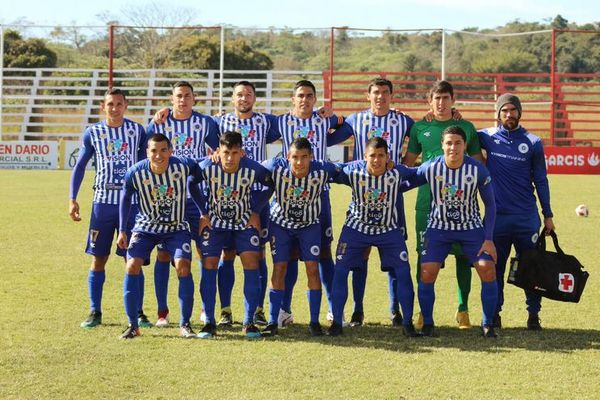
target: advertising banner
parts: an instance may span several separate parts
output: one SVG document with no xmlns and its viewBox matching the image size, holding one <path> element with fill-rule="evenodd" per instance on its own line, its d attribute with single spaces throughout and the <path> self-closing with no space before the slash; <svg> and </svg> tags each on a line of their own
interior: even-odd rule
<svg viewBox="0 0 600 400">
<path fill-rule="evenodd" d="M 58 165 L 58 143 L 54 141 L 0 141 L 0 169 L 57 169 Z"/>
<path fill-rule="evenodd" d="M 545 146 L 544 151 L 548 173 L 557 174 L 600 174 L 600 147 L 573 147 L 551 146 Z"/>
</svg>

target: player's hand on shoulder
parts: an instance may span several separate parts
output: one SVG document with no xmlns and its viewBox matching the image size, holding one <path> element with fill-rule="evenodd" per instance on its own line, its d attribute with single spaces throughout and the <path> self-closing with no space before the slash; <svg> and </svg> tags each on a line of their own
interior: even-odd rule
<svg viewBox="0 0 600 400">
<path fill-rule="evenodd" d="M 318 110 L 318 115 L 323 118 L 328 118 L 332 116 L 333 116 L 333 111 L 331 107 L 325 106 L 321 106 Z"/>
<path fill-rule="evenodd" d="M 79 205 L 77 201 L 72 199 L 69 202 L 69 214 L 72 220 L 77 222 L 81 221 Z"/>
<path fill-rule="evenodd" d="M 207 150 L 207 154 L 210 159 L 212 162 L 217 164 L 221 162 L 220 161 L 219 148 L 213 151 L 212 149 L 208 148 Z"/>
<path fill-rule="evenodd" d="M 126 233 L 122 231 L 120 231 L 117 240 L 117 245 L 119 248 L 124 250 L 128 248 L 128 239 Z"/>
<path fill-rule="evenodd" d="M 427 121 L 428 122 L 432 122 L 434 119 L 434 115 L 432 111 L 430 110 L 423 116 L 423 120 Z"/>
<path fill-rule="evenodd" d="M 452 119 L 456 121 L 459 121 L 463 119 L 461 114 L 460 111 L 455 108 L 452 108 Z"/>
<path fill-rule="evenodd" d="M 169 108 L 162 108 L 154 114 L 153 119 L 154 123 L 159 125 L 165 123 L 166 120 L 169 114 Z"/>
</svg>

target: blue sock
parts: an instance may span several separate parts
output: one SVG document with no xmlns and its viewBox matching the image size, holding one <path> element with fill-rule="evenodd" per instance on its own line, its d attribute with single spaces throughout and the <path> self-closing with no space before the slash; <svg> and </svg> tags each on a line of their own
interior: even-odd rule
<svg viewBox="0 0 600 400">
<path fill-rule="evenodd" d="M 392 314 L 395 312 L 399 311 L 399 299 L 397 290 L 398 286 L 398 281 L 396 277 L 396 271 L 388 271 L 388 279 L 389 299 L 389 303 L 390 313 Z"/>
<path fill-rule="evenodd" d="M 264 306 L 264 302 L 266 294 L 266 290 L 268 285 L 268 271 L 267 266 L 266 259 L 262 258 L 263 259 L 259 259 L 259 266 L 260 288 L 258 304 L 258 307 L 263 308 Z"/>
<path fill-rule="evenodd" d="M 435 296 L 434 283 L 423 283 L 421 280 L 418 285 L 418 297 L 419 303 L 423 317 L 424 324 L 433 324 L 433 309 L 435 300 Z"/>
<path fill-rule="evenodd" d="M 234 260 L 226 260 L 220 259 L 218 267 L 218 279 L 217 279 L 220 304 L 222 309 L 231 306 L 231 302 L 232 292 L 235 280 Z"/>
<path fill-rule="evenodd" d="M 334 264 L 333 260 L 330 256 L 328 259 L 321 259 L 319 263 L 319 269 L 320 277 L 326 296 L 328 303 L 329 309 L 332 310 L 332 301 L 331 290 L 333 281 L 334 269 Z"/>
<path fill-rule="evenodd" d="M 127 315 L 129 323 L 132 327 L 137 328 L 138 326 L 139 297 L 140 280 L 139 275 L 130 275 L 126 273 L 123 286 L 123 293 L 124 299 L 125 311 Z"/>
<path fill-rule="evenodd" d="M 88 288 L 90 300 L 90 307 L 92 311 L 102 312 L 101 306 L 103 287 L 105 280 L 105 271 L 89 271 L 88 276 Z"/>
<path fill-rule="evenodd" d="M 397 283 L 396 291 L 396 297 L 400 303 L 402 309 L 403 319 L 403 325 L 409 325 L 412 321 L 414 305 L 414 289 L 409 267 L 401 267 L 396 269 L 395 270 L 394 279 Z"/>
<path fill-rule="evenodd" d="M 155 292 L 157 301 L 158 309 L 158 313 L 163 312 L 168 310 L 167 298 L 168 296 L 168 285 L 170 273 L 170 262 L 162 262 L 157 259 L 154 266 L 154 276 Z"/>
<path fill-rule="evenodd" d="M 206 317 L 207 323 L 215 323 L 215 311 L 217 283 L 217 270 L 213 269 L 203 269 L 202 276 L 200 282 L 200 291 L 202 298 L 204 306 L 204 310 Z"/>
<path fill-rule="evenodd" d="M 179 277 L 179 285 L 178 296 L 181 313 L 180 326 L 182 326 L 190 321 L 193 309 L 194 297 L 194 284 L 191 272 L 188 276 L 184 277 Z"/>
<path fill-rule="evenodd" d="M 363 259 L 361 267 L 359 270 L 352 270 L 352 283 L 354 302 L 354 312 L 364 312 L 363 304 L 366 287 L 366 283 L 368 271 L 366 265 L 368 261 Z"/>
<path fill-rule="evenodd" d="M 142 269 L 140 269 L 139 279 L 139 283 L 140 287 L 139 288 L 139 297 L 138 314 L 143 312 L 143 305 L 145 290 L 145 277 Z"/>
<path fill-rule="evenodd" d="M 279 311 L 281 306 L 281 303 L 284 292 L 284 290 L 275 289 L 271 288 L 269 291 L 269 301 L 270 305 L 269 312 L 270 315 L 269 324 L 277 324 Z"/>
<path fill-rule="evenodd" d="M 343 317 L 344 307 L 347 299 L 348 293 L 348 285 L 347 278 L 348 280 L 349 271 L 345 269 L 341 268 L 336 268 L 334 274 L 333 280 L 332 295 L 332 310 L 335 322 L 341 325 L 343 322 Z"/>
<path fill-rule="evenodd" d="M 309 289 L 307 292 L 307 296 L 309 305 L 310 315 L 310 323 L 319 323 L 319 315 L 320 311 L 322 294 L 322 290 L 315 290 Z"/>
<path fill-rule="evenodd" d="M 247 269 L 244 269 L 244 302 L 245 308 L 244 325 L 252 324 L 253 322 L 255 312 L 258 304 L 258 300 L 260 289 L 260 282 L 259 273 L 258 269 L 251 270 Z"/>
<path fill-rule="evenodd" d="M 498 288 L 497 283 L 495 280 L 492 282 L 481 282 L 481 298 L 483 313 L 483 318 L 482 325 L 491 325 L 492 323 L 498 299 Z"/>
<path fill-rule="evenodd" d="M 285 290 L 284 295 L 282 301 L 281 309 L 291 314 L 291 305 L 293 292 L 298 276 L 298 259 L 295 260 L 289 260 L 288 262 L 286 274 L 285 279 Z"/>
</svg>

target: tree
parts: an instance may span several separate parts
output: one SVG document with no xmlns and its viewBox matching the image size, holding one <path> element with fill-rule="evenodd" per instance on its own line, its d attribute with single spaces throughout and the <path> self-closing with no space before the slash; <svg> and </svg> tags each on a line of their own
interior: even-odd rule
<svg viewBox="0 0 600 400">
<path fill-rule="evenodd" d="M 51 68 L 56 66 L 57 60 L 56 53 L 49 49 L 44 40 L 35 38 L 31 39 L 23 39 L 18 31 L 8 30 L 4 34 L 4 67 L 13 68 Z"/>
</svg>

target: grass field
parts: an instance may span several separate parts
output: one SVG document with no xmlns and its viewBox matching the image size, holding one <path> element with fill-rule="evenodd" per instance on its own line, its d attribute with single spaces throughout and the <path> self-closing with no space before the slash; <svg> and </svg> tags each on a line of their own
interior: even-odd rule
<svg viewBox="0 0 600 400">
<path fill-rule="evenodd" d="M 524 327 L 527 316 L 522 291 L 508 286 L 502 330 L 497 340 L 482 340 L 477 329 L 458 331 L 453 319 L 456 306 L 453 260 L 438 278 L 435 316 L 440 337 L 407 339 L 392 327 L 387 317 L 387 281 L 375 262 L 371 262 L 365 305 L 366 327 L 345 330 L 343 338 L 310 338 L 307 333 L 308 312 L 303 274 L 296 288 L 294 313 L 297 324 L 282 331 L 279 337 L 249 342 L 242 337 L 239 325 L 210 341 L 180 339 L 174 323 L 170 329 L 144 329 L 142 337 L 126 343 L 117 339 L 126 322 L 122 301 L 123 263 L 115 257 L 109 261 L 103 301 L 104 325 L 89 331 L 78 327 L 88 311 L 86 276 L 90 258 L 83 253 L 91 200 L 91 173 L 87 175 L 80 199 L 84 221 L 76 225 L 67 217 L 68 171 L 0 171 L 0 222 L 0 399 L 150 398 L 257 399 L 271 398 L 462 399 L 486 398 L 501 399 L 600 399 L 600 308 L 595 300 L 599 290 L 600 176 L 551 176 L 551 187 L 555 220 L 563 249 L 578 256 L 592 276 L 579 305 L 545 301 L 542 314 L 543 332 L 527 332 Z M 335 187 L 332 198 L 336 235 L 339 231 L 350 192 Z M 152 269 L 146 269 L 146 312 L 153 316 L 156 305 L 153 293 Z M 470 302 L 472 323 L 480 323 L 479 282 L 475 278 Z M 178 318 L 175 277 L 172 273 L 169 297 L 173 322 Z M 235 286 L 234 317 L 242 317 L 241 275 Z M 577 217 L 573 210 L 578 203 L 587 203 L 591 210 L 590 218 Z M 406 194 L 408 221 L 414 221 L 414 193 Z M 197 293 L 193 323 L 198 327 L 199 297 Z M 408 247 L 414 249 L 413 229 Z M 198 285 L 197 266 L 193 275 Z"/>
</svg>

